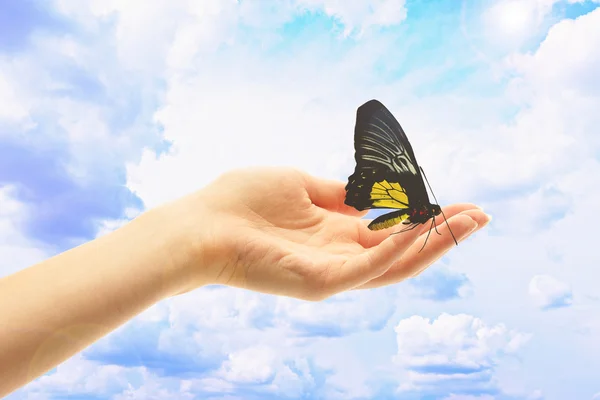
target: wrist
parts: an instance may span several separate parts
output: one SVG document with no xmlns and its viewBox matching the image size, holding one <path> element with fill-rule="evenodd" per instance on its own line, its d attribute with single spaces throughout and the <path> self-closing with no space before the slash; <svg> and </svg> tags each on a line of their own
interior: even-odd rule
<svg viewBox="0 0 600 400">
<path fill-rule="evenodd" d="M 218 269 L 219 261 L 225 253 L 222 248 L 224 243 L 220 243 L 213 225 L 215 211 L 210 211 L 200 192 L 198 192 L 149 210 L 139 217 L 141 224 L 154 231 L 158 248 L 164 259 L 163 275 L 169 289 L 168 297 L 182 294 L 203 286 L 212 284 L 214 280 L 214 271 Z"/>
</svg>

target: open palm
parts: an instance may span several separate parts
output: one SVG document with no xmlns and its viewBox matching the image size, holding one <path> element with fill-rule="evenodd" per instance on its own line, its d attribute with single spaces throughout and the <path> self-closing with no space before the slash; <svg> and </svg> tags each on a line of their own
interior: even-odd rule
<svg viewBox="0 0 600 400">
<path fill-rule="evenodd" d="M 398 226 L 380 231 L 371 231 L 367 227 L 369 221 L 359 217 L 366 214 L 344 205 L 344 183 L 317 178 L 294 169 L 284 168 L 253 168 L 227 173 L 205 188 L 203 194 L 213 219 L 212 232 L 224 246 L 222 250 L 223 256 L 214 277 L 214 283 L 240 287 L 262 292 L 283 295 L 310 300 L 320 300 L 342 291 L 357 288 L 370 288 L 394 283 L 415 275 L 430 265 L 455 245 L 446 225 L 438 218 L 440 235 L 431 235 L 426 247 L 420 252 L 429 225 L 396 235 L 389 234 L 400 230 Z M 443 208 L 454 235 L 460 240 L 487 223 L 489 217 L 473 204 L 457 204 Z"/>
</svg>

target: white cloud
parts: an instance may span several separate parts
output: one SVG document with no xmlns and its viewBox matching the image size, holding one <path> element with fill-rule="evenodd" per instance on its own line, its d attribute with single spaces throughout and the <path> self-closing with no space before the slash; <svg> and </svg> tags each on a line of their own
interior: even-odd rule
<svg viewBox="0 0 600 400">
<path fill-rule="evenodd" d="M 274 363 L 276 356 L 272 348 L 263 345 L 244 349 L 240 351 L 229 355 L 229 360 L 224 362 L 220 375 L 227 380 L 234 383 L 263 383 L 271 379 L 275 374 L 272 364 Z"/>
<path fill-rule="evenodd" d="M 16 199 L 16 193 L 17 189 L 14 185 L 0 186 L 0 277 L 14 273 L 21 269 L 39 262 L 48 257 L 53 250 L 47 246 L 33 241 L 29 239 L 24 231 L 29 213 L 28 206 L 22 203 Z"/>
<path fill-rule="evenodd" d="M 145 152 L 140 163 L 132 163 L 128 169 L 128 186 L 140 196 L 148 207 L 173 199 L 204 184 L 224 170 L 254 164 L 296 165 L 311 171 L 322 170 L 325 163 L 337 170 L 345 160 L 352 160 L 352 142 L 339 140 L 347 136 L 342 133 L 352 130 L 356 104 L 361 100 L 352 88 L 343 89 L 347 81 L 359 81 L 366 67 L 375 61 L 369 57 L 385 51 L 385 38 L 379 45 L 359 44 L 336 62 L 314 64 L 314 57 L 327 56 L 327 45 L 318 41 L 308 43 L 291 59 L 278 57 L 269 66 L 239 36 L 223 49 L 221 59 L 207 52 L 201 57 L 195 57 L 199 42 L 207 39 L 227 41 L 227 36 L 205 31 L 203 20 L 191 11 L 189 16 L 180 23 L 171 44 L 165 54 L 171 66 L 166 72 L 167 89 L 164 103 L 155 115 L 155 121 L 164 127 L 164 138 L 173 141 L 172 151 L 158 158 L 150 151 Z M 287 18 L 299 7 L 332 7 L 329 12 L 342 15 L 348 26 L 399 23 L 402 19 L 403 1 L 387 0 L 372 4 L 365 2 L 316 2 L 289 4 Z M 256 15 L 256 10 L 244 8 L 231 8 L 220 17 L 211 16 L 211 24 L 228 27 L 232 19 L 239 22 Z M 340 102 L 329 94 L 336 86 L 353 97 Z M 286 15 L 271 20 L 272 10 L 268 8 L 262 17 L 274 24 L 285 22 Z M 194 180 L 184 179 L 190 169 L 194 169 Z M 316 162 L 311 162 L 302 154 L 310 154 Z M 340 159 L 332 164 L 331 157 Z M 257 40 L 265 37 L 260 33 Z"/>
<path fill-rule="evenodd" d="M 311 303 L 288 298 L 278 298 L 275 311 L 278 320 L 285 325 L 289 324 L 292 329 L 298 331 L 302 334 L 319 333 L 326 336 L 342 336 L 355 331 L 378 330 L 384 325 L 395 310 L 395 304 L 388 301 L 391 292 L 380 288 L 379 290 L 375 290 L 348 292 L 339 294 L 326 301 L 317 303 Z"/>
<path fill-rule="evenodd" d="M 108 394 L 117 393 L 128 388 L 131 382 L 148 379 L 148 374 L 143 367 L 128 368 L 115 365 L 102 365 L 86 360 L 80 354 L 75 356 L 56 367 L 54 371 L 37 379 L 22 389 L 14 393 L 14 399 L 28 398 L 37 394 L 53 396 L 63 393 L 90 394 Z"/>
<path fill-rule="evenodd" d="M 401 391 L 440 391 L 444 387 L 449 393 L 461 390 L 485 390 L 494 389 L 493 370 L 504 356 L 516 353 L 532 336 L 509 329 L 504 324 L 488 325 L 478 318 L 464 314 L 452 315 L 444 313 L 434 320 L 415 315 L 400 321 L 395 328 L 397 339 L 398 352 L 393 358 L 402 369 Z"/>
<path fill-rule="evenodd" d="M 572 301 L 572 292 L 569 285 L 549 275 L 536 275 L 531 280 L 529 286 L 529 293 L 536 306 L 542 309 L 557 308 L 571 305 Z"/>
<path fill-rule="evenodd" d="M 19 122 L 29 116 L 29 105 L 20 92 L 20 88 L 0 69 L 0 103 L 4 106 L 0 108 L 0 121 Z"/>
<path fill-rule="evenodd" d="M 405 0 L 356 0 L 351 2 L 340 0 L 298 0 L 299 5 L 315 9 L 320 9 L 324 10 L 326 14 L 339 20 L 344 27 L 344 35 L 348 35 L 357 29 L 360 35 L 370 27 L 388 26 L 400 23 L 407 17 L 407 11 L 405 5 Z"/>
<path fill-rule="evenodd" d="M 376 334 L 363 334 L 359 333 L 352 336 L 338 339 L 324 339 L 311 342 L 308 347 L 313 355 L 313 363 L 321 372 L 321 378 L 324 382 L 319 393 L 323 398 L 332 399 L 354 399 L 375 398 L 379 388 L 378 382 L 381 380 L 382 374 L 386 369 L 382 367 L 389 362 L 389 355 L 393 348 L 393 342 L 388 343 Z M 384 359 L 379 360 L 370 356 L 380 352 Z M 327 371 L 324 377 L 322 371 Z"/>
<path fill-rule="evenodd" d="M 319 337 L 344 336 L 359 331 L 378 330 L 382 328 L 395 309 L 395 303 L 389 301 L 389 293 L 384 290 L 376 291 L 360 291 L 340 294 L 317 304 L 281 297 L 282 298 L 222 287 L 200 289 L 167 301 L 170 327 L 161 332 L 159 348 L 177 353 L 185 342 L 188 351 L 215 357 L 219 355 L 235 353 L 253 347 L 257 341 L 262 342 L 269 339 L 282 345 L 291 347 L 306 344 L 306 338 L 312 336 Z M 216 340 L 222 345 L 218 348 L 210 344 L 210 340 Z M 232 336 L 227 332 L 238 332 L 239 335 Z"/>
<path fill-rule="evenodd" d="M 597 9 L 574 20 L 570 19 L 563 20 L 551 27 L 545 39 L 535 52 L 513 56 L 508 59 L 509 65 L 513 67 L 523 75 L 529 85 L 534 87 L 536 93 L 542 95 L 589 95 L 597 94 L 600 89 L 600 78 L 596 72 L 600 65 L 600 40 L 597 35 L 597 31 L 600 20 L 600 10 Z"/>
<path fill-rule="evenodd" d="M 210 366 L 217 362 L 216 369 L 209 369 L 186 381 L 186 390 L 199 393 L 238 393 L 239 389 L 254 393 L 268 393 L 296 398 L 302 394 L 323 391 L 330 398 L 342 398 L 368 396 L 373 390 L 367 380 L 374 372 L 366 368 L 361 358 L 347 352 L 352 343 L 339 342 L 347 338 L 351 340 L 353 333 L 382 328 L 389 312 L 376 309 L 393 310 L 389 295 L 370 291 L 342 294 L 338 300 L 334 297 L 315 307 L 303 307 L 313 304 L 228 288 L 210 287 L 170 299 L 154 307 L 100 341 L 87 354 L 102 358 L 102 354 L 126 353 L 126 357 L 143 360 L 147 350 L 172 363 L 193 363 Z M 324 388 L 319 386 L 311 362 L 321 371 L 329 371 Z M 138 346 L 136 336 L 144 332 L 143 342 L 156 337 L 156 349 Z M 334 311 L 338 312 L 339 324 L 331 322 Z M 368 346 L 374 351 L 381 346 L 372 343 Z"/>
<path fill-rule="evenodd" d="M 446 149 L 458 148 L 450 142 L 460 138 L 462 150 L 456 150 L 448 161 L 454 166 L 449 173 L 457 178 L 441 183 L 436 190 L 446 192 L 459 191 L 465 197 L 486 196 L 485 205 L 495 203 L 502 214 L 497 216 L 495 223 L 510 222 L 510 230 L 525 230 L 546 217 L 550 209 L 570 207 L 573 198 L 583 193 L 568 191 L 556 183 L 560 176 L 584 167 L 600 148 L 600 139 L 592 133 L 600 123 L 600 117 L 596 111 L 600 105 L 598 79 L 592 72 L 600 68 L 600 48 L 590 36 L 597 37 L 594 31 L 599 26 L 600 10 L 597 9 L 575 20 L 564 20 L 553 26 L 536 51 L 523 54 L 516 53 L 505 59 L 504 70 L 508 82 L 505 100 L 513 101 L 513 107 L 519 107 L 513 119 L 508 123 L 481 126 L 477 132 L 470 131 L 467 135 L 458 133 L 447 139 Z M 520 197 L 524 191 L 529 192 L 527 201 Z"/>
<path fill-rule="evenodd" d="M 198 2 L 183 1 L 179 2 L 155 1 L 150 4 L 138 1 L 124 3 L 116 1 L 92 1 L 85 4 L 71 0 L 54 0 L 56 9 L 66 16 L 75 19 L 93 32 L 102 29 L 114 17 L 115 27 L 113 40 L 117 50 L 120 67 L 150 75 L 161 75 L 167 71 L 192 71 L 198 54 L 215 52 L 220 44 L 241 41 L 244 34 L 239 31 L 240 26 L 260 27 L 264 30 L 279 26 L 291 18 L 294 14 L 305 10 L 316 11 L 324 10 L 327 15 L 337 18 L 347 34 L 355 30 L 361 33 L 371 27 L 388 26 L 400 23 L 406 18 L 405 0 L 386 0 L 345 2 L 337 0 L 304 0 L 282 1 L 276 8 L 268 3 L 209 0 Z"/>
<path fill-rule="evenodd" d="M 184 15 L 186 2 L 175 3 L 164 1 L 154 1 L 151 5 L 138 1 L 123 2 L 115 1 L 94 1 L 83 3 L 71 0 L 54 0 L 55 9 L 92 32 L 104 34 L 104 40 L 116 46 L 116 54 L 119 68 L 149 75 L 161 73 L 165 64 L 165 54 L 173 38 L 177 23 Z M 109 24 L 115 23 L 114 34 L 110 29 Z"/>
<path fill-rule="evenodd" d="M 32 38 L 31 51 L 19 53 L 8 60 L 0 59 L 0 98 L 7 105 L 3 109 L 15 118 L 9 118 L 0 112 L 0 122 L 6 121 L 10 129 L 3 129 L 0 135 L 7 136 L 8 140 L 42 152 L 59 149 L 67 156 L 62 162 L 73 179 L 84 185 L 99 177 L 114 179 L 116 169 L 122 168 L 125 160 L 138 160 L 142 145 L 155 146 L 157 128 L 144 121 L 146 108 L 154 102 L 159 93 L 153 81 L 146 83 L 140 74 L 123 70 L 110 43 L 68 36 L 39 35 Z M 139 107 L 138 113 L 130 124 L 115 122 L 125 120 L 132 107 Z M 140 91 L 142 99 L 136 98 L 133 94 Z"/>
<path fill-rule="evenodd" d="M 301 396 L 307 387 L 314 385 L 314 381 L 311 375 L 305 360 L 300 358 L 286 360 L 281 357 L 277 349 L 266 345 L 257 345 L 228 355 L 228 359 L 214 375 L 221 378 L 230 384 L 236 385 L 255 384 L 264 385 L 259 390 L 276 393 L 281 396 L 296 398 Z M 291 369 L 288 363 L 301 368 L 304 373 L 300 375 Z"/>
</svg>

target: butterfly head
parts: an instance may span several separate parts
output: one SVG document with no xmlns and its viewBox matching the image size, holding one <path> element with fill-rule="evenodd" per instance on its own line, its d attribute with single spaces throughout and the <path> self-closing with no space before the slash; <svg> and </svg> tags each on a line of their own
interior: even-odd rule
<svg viewBox="0 0 600 400">
<path fill-rule="evenodd" d="M 433 217 L 435 217 L 441 214 L 441 208 L 439 205 L 435 204 L 430 204 L 426 205 L 423 205 L 419 208 L 414 211 L 416 217 L 425 221 Z"/>
<path fill-rule="evenodd" d="M 440 206 L 436 204 L 431 204 L 425 205 L 425 204 L 413 209 L 410 215 L 409 219 L 411 223 L 421 224 L 424 223 L 432 218 L 434 218 L 442 213 Z"/>
</svg>

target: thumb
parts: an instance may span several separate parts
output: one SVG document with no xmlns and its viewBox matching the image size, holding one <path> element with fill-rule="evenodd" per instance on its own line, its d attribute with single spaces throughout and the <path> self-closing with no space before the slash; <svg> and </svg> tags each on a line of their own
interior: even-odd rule
<svg viewBox="0 0 600 400">
<path fill-rule="evenodd" d="M 368 211 L 359 211 L 352 207 L 345 204 L 344 202 L 346 194 L 345 183 L 335 180 L 324 179 L 308 175 L 305 178 L 306 186 L 306 190 L 312 202 L 316 205 L 329 211 L 336 212 L 352 216 L 360 216 L 365 215 Z"/>
</svg>

